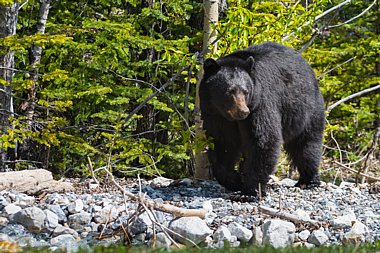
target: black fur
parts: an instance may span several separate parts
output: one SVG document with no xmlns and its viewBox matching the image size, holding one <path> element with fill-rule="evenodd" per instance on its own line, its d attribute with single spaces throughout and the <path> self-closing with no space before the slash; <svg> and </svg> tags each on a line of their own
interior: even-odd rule
<svg viewBox="0 0 380 253">
<path fill-rule="evenodd" d="M 318 169 L 321 157 L 322 143 L 325 119 L 323 101 L 313 70 L 302 56 L 290 48 L 273 42 L 266 42 L 233 53 L 215 60 L 207 59 L 204 65 L 204 76 L 200 86 L 200 103 L 204 128 L 208 137 L 212 137 L 214 141 L 214 149 L 209 149 L 208 154 L 214 176 L 223 185 L 227 188 L 234 191 L 241 190 L 243 194 L 257 196 L 259 188 L 263 194 L 270 174 L 274 172 L 282 143 L 293 166 L 298 169 L 300 176 L 297 186 L 303 186 L 310 187 L 320 185 Z M 240 169 L 236 170 L 236 165 L 240 165 Z M 237 106 L 236 101 L 240 101 Z M 245 101 L 246 106 L 241 101 Z"/>
</svg>

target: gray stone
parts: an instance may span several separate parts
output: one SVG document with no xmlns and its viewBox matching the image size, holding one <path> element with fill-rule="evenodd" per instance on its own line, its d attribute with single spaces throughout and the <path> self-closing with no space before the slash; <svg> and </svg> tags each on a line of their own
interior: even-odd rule
<svg viewBox="0 0 380 253">
<path fill-rule="evenodd" d="M 68 227 L 63 226 L 59 224 L 54 230 L 52 235 L 55 237 L 60 235 L 69 234 L 73 236 L 75 238 L 79 237 L 78 236 L 78 233 L 74 230 Z"/>
<path fill-rule="evenodd" d="M 44 224 L 45 229 L 47 229 L 47 231 L 51 232 L 57 227 L 59 223 L 58 222 L 58 216 L 53 212 L 47 209 L 43 211 L 44 212 L 46 216 Z"/>
<path fill-rule="evenodd" d="M 293 244 L 295 237 L 295 233 L 296 231 L 295 226 L 293 223 L 276 219 L 266 221 L 263 225 L 263 242 L 264 244 L 268 244 L 274 247 L 275 248 L 279 248 L 283 247 L 290 246 Z"/>
<path fill-rule="evenodd" d="M 152 226 L 152 222 L 147 213 L 148 212 L 144 212 L 134 221 L 130 227 L 130 232 L 135 235 L 142 233 L 146 233 L 149 227 L 150 228 Z"/>
<path fill-rule="evenodd" d="M 182 217 L 172 221 L 169 226 L 170 229 L 182 236 L 172 235 L 178 241 L 185 244 L 189 244 L 189 242 L 183 238 L 188 238 L 196 244 L 198 244 L 206 239 L 206 237 L 211 235 L 213 231 L 208 227 L 204 220 L 203 220 L 198 217 Z"/>
<path fill-rule="evenodd" d="M 60 235 L 52 238 L 50 241 L 51 244 L 54 245 L 59 245 L 65 243 L 67 243 L 69 241 L 76 242 L 76 240 L 72 235 L 68 234 L 63 234 L 65 235 Z"/>
<path fill-rule="evenodd" d="M 253 232 L 236 222 L 231 222 L 233 223 L 228 224 L 228 229 L 230 230 L 231 234 L 237 237 L 239 241 L 246 242 L 247 242 L 252 238 Z"/>
<path fill-rule="evenodd" d="M 13 221 L 14 221 L 22 225 L 30 231 L 33 232 L 39 232 L 42 230 L 46 216 L 45 214 L 40 208 L 36 207 L 30 207 L 23 209 L 13 215 Z"/>
<path fill-rule="evenodd" d="M 151 238 L 149 242 L 149 244 L 151 247 L 158 248 L 164 248 L 169 249 L 172 243 L 172 242 L 165 233 L 161 232 L 157 233 L 155 238 Z"/>
<path fill-rule="evenodd" d="M 213 240 L 216 242 L 222 241 L 222 242 L 226 241 L 230 242 L 232 238 L 231 232 L 229 230 L 225 225 L 221 225 L 214 233 L 213 236 Z"/>
<path fill-rule="evenodd" d="M 0 211 L 3 210 L 4 207 L 10 204 L 6 199 L 4 196 L 0 195 Z"/>
<path fill-rule="evenodd" d="M 8 224 L 9 222 L 9 220 L 8 219 L 4 217 L 0 217 L 0 226 L 4 226 Z"/>
<path fill-rule="evenodd" d="M 325 245 L 327 242 L 329 238 L 328 237 L 322 230 L 316 230 L 312 232 L 308 239 L 308 242 L 313 244 L 317 246 Z"/>
<path fill-rule="evenodd" d="M 104 207 L 98 212 L 95 212 L 94 214 L 94 218 L 95 222 L 104 224 L 105 223 L 115 220 L 118 217 L 119 213 L 117 208 L 111 205 L 108 205 Z"/>
<path fill-rule="evenodd" d="M 56 214 L 58 218 L 58 222 L 63 224 L 67 222 L 67 217 L 66 215 L 59 205 L 51 205 L 49 209 Z"/>
<path fill-rule="evenodd" d="M 0 242 L 6 241 L 9 242 L 11 241 L 11 239 L 7 234 L 1 233 L 0 234 Z"/>
<path fill-rule="evenodd" d="M 91 214 L 83 211 L 82 212 L 74 214 L 68 216 L 68 223 L 70 227 L 76 230 L 83 230 L 85 226 L 89 225 L 92 218 Z"/>
</svg>

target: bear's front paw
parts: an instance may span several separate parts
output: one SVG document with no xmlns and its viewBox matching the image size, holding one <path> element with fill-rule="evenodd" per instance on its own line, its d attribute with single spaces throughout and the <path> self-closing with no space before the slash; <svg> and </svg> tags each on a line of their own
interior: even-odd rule
<svg viewBox="0 0 380 253">
<path fill-rule="evenodd" d="M 298 187 L 302 189 L 311 189 L 316 188 L 320 186 L 320 182 L 319 180 L 315 180 L 307 182 L 304 182 L 300 180 L 295 184 L 295 187 Z"/>
<path fill-rule="evenodd" d="M 259 201 L 259 198 L 255 195 L 244 195 L 240 193 L 242 192 L 235 192 L 229 195 L 229 199 L 232 201 L 241 202 L 255 202 Z"/>
</svg>

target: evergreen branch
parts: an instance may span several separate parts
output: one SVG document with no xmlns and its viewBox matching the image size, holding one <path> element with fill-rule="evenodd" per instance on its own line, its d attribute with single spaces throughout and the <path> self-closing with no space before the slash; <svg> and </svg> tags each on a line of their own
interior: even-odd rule
<svg viewBox="0 0 380 253">
<path fill-rule="evenodd" d="M 332 105 L 327 108 L 328 113 L 329 112 L 342 103 L 343 103 L 351 99 L 362 95 L 376 90 L 380 89 L 380 85 L 378 85 L 373 87 L 372 87 L 361 91 L 353 94 L 349 96 L 338 101 Z"/>
</svg>

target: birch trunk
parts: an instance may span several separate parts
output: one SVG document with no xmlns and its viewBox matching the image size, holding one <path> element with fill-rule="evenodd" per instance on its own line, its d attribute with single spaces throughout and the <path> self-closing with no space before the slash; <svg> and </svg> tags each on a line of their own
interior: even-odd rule
<svg viewBox="0 0 380 253">
<path fill-rule="evenodd" d="M 13 115 L 12 87 L 11 84 L 13 75 L 14 63 L 14 52 L 6 49 L 6 53 L 0 56 L 0 79 L 5 80 L 7 85 L 0 85 L 0 136 L 7 132 L 8 128 L 10 127 L 9 120 L 9 116 Z M 18 2 L 7 6 L 0 5 L 0 38 L 3 38 L 17 34 L 16 33 L 16 27 L 18 15 L 18 10 L 19 6 Z M 8 158 L 7 150 L 5 150 L 0 148 L 0 171 L 6 171 L 6 162 Z M 5 48 L 0 48 L 3 50 Z"/>
<path fill-rule="evenodd" d="M 21 108 L 26 111 L 27 120 L 29 129 L 32 130 L 34 123 L 35 107 L 37 91 L 38 75 L 38 66 L 40 63 L 42 53 L 42 49 L 40 46 L 33 44 L 31 47 L 29 57 L 31 67 L 32 65 L 32 70 L 30 75 L 31 85 L 27 91 L 28 95 L 27 100 L 22 104 Z M 40 3 L 39 15 L 39 19 L 37 25 L 37 34 L 44 34 L 45 32 L 50 6 L 50 0 L 41 0 Z M 23 141 L 23 143 L 20 149 L 20 156 L 21 160 L 28 160 L 32 159 L 33 153 L 33 149 L 34 143 L 30 137 Z"/>
<path fill-rule="evenodd" d="M 215 52 L 217 48 L 217 44 L 213 42 L 215 42 L 217 37 L 217 33 L 215 27 L 218 21 L 218 10 L 219 0 L 204 0 L 204 23 L 203 30 L 204 30 L 202 58 L 207 54 L 210 44 L 213 43 L 211 53 Z M 202 179 L 210 179 L 211 175 L 209 168 L 210 168 L 207 156 L 205 150 L 197 150 L 195 156 L 195 178 Z M 201 67 L 197 75 L 196 93 L 195 106 L 195 123 L 196 139 L 204 139 L 204 134 L 202 130 L 202 124 L 200 108 L 199 91 L 199 87 L 201 79 L 203 75 L 203 59 L 201 59 Z"/>
</svg>

